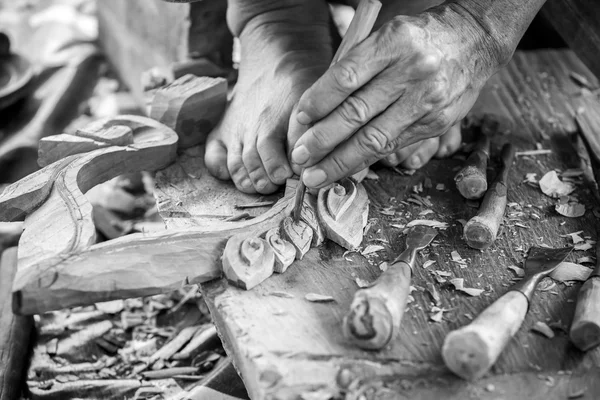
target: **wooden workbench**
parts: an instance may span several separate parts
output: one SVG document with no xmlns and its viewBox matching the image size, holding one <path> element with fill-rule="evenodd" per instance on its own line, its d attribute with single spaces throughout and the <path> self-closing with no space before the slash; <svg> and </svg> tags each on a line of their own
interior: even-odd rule
<svg viewBox="0 0 600 400">
<path fill-rule="evenodd" d="M 358 253 L 346 253 L 332 242 L 312 250 L 282 275 L 275 275 L 251 291 L 238 290 L 222 279 L 203 285 L 202 290 L 224 343 L 241 374 L 253 399 L 328 399 L 330 395 L 350 394 L 348 398 L 358 398 L 361 393 L 379 398 L 444 399 L 564 399 L 583 390 L 582 400 L 600 397 L 600 348 L 583 355 L 569 344 L 566 333 L 572 317 L 575 297 L 580 285 L 544 284 L 547 290 L 538 291 L 524 325 L 489 374 L 478 383 L 467 383 L 451 375 L 444 367 L 439 350 L 446 333 L 463 325 L 506 291 L 516 276 L 507 266 L 521 265 L 525 251 L 532 245 L 566 246 L 570 241 L 560 235 L 582 230 L 595 240 L 598 206 L 587 177 L 574 192 L 587 209 L 584 218 L 565 218 L 554 211 L 555 201 L 543 195 L 539 189 L 523 183 L 525 173 L 537 173 L 538 180 L 546 171 L 581 167 L 573 112 L 580 107 L 600 107 L 597 99 L 581 95 L 581 89 L 568 78 L 569 70 L 584 75 L 595 87 L 598 82 L 570 51 L 539 51 L 530 53 L 518 52 L 509 66 L 490 81 L 472 113 L 476 116 L 488 111 L 509 117 L 514 123 L 513 133 L 493 139 L 493 155 L 497 155 L 503 142 L 512 141 L 520 151 L 536 149 L 536 142 L 555 151 L 550 155 L 517 158 L 510 176 L 508 203 L 519 203 L 506 210 L 517 218 L 506 218 L 501 236 L 492 247 L 482 253 L 468 248 L 461 237 L 462 229 L 459 219 L 468 220 L 476 211 L 461 198 L 454 186 L 453 175 L 462 162 L 459 158 L 433 161 L 410 177 L 389 169 L 375 169 L 381 179 L 365 182 L 371 203 L 369 228 L 362 245 L 379 244 L 385 249 L 366 258 Z M 450 227 L 440 233 L 431 250 L 421 256 L 412 283 L 416 287 L 399 336 L 382 352 L 365 352 L 350 345 L 341 334 L 340 324 L 357 287 L 356 278 L 371 282 L 380 274 L 379 263 L 394 258 L 403 248 L 402 230 L 391 226 L 412 220 L 426 208 L 434 211 L 425 217 L 448 222 Z M 205 172 L 200 149 L 190 149 L 173 165 L 157 175 L 159 209 L 170 227 L 196 225 L 238 212 L 232 206 L 258 198 L 237 193 L 231 184 L 216 181 Z M 433 270 L 448 271 L 452 277 L 464 278 L 467 286 L 486 289 L 480 297 L 470 297 L 435 279 Z M 430 321 L 431 298 L 426 287 L 434 286 L 442 297 L 441 307 L 447 309 L 441 322 Z M 406 202 L 415 185 L 425 184 L 420 196 L 430 198 L 431 208 Z M 555 326 L 555 337 L 551 339 L 529 331 L 537 320 Z M 335 302 L 313 303 L 303 298 L 308 292 L 334 296 Z M 449 260 L 452 249 L 468 260 L 466 269 Z M 420 267 L 426 258 L 437 261 L 426 270 Z M 569 260 L 593 253 L 578 251 Z M 435 189 L 441 182 L 447 190 Z"/>
</svg>

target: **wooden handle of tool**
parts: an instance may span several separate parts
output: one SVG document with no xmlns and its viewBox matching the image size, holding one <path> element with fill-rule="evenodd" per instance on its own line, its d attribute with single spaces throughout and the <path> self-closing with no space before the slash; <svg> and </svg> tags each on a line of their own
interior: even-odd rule
<svg viewBox="0 0 600 400">
<path fill-rule="evenodd" d="M 576 308 L 570 331 L 570 338 L 574 345 L 582 351 L 586 351 L 600 344 L 600 277 L 595 276 L 588 279 L 581 287 L 578 296 Z"/>
<path fill-rule="evenodd" d="M 517 291 L 509 291 L 482 312 L 472 323 L 457 330 L 450 332 L 445 338 L 442 350 L 442 356 L 447 367 L 457 375 L 467 380 L 475 380 L 483 376 L 496 361 L 499 355 L 520 327 L 526 315 L 528 308 L 528 301 L 525 295 Z"/>
<path fill-rule="evenodd" d="M 346 337 L 363 349 L 376 350 L 380 349 L 387 345 L 398 330 L 405 310 L 410 289 L 411 277 L 412 272 L 410 266 L 404 262 L 398 262 L 388 267 L 371 286 L 356 292 L 348 314 L 343 320 L 343 329 Z"/>
<path fill-rule="evenodd" d="M 514 158 L 514 147 L 510 144 L 506 144 L 502 150 L 502 156 L 503 164 L 500 173 L 485 195 L 477 215 L 467 222 L 464 228 L 464 238 L 469 246 L 476 249 L 484 249 L 488 247 L 496 240 L 496 236 L 503 217 L 507 202 L 507 182 L 509 168 Z"/>
<path fill-rule="evenodd" d="M 490 136 L 481 134 L 473 151 L 467 159 L 463 168 L 456 174 L 454 179 L 456 183 L 457 188 L 463 197 L 467 199 L 479 199 L 486 193 L 488 185 L 486 173 L 489 155 L 490 143 Z"/>
<path fill-rule="evenodd" d="M 379 12 L 382 6 L 381 2 L 377 0 L 361 0 L 355 12 L 354 16 L 340 45 L 332 60 L 331 66 L 335 64 L 355 46 L 366 38 L 370 33 L 376 21 Z"/>
</svg>

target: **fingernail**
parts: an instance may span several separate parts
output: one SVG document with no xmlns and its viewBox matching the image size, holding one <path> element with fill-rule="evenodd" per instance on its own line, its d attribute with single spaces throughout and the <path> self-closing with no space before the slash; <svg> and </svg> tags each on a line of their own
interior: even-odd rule
<svg viewBox="0 0 600 400">
<path fill-rule="evenodd" d="M 261 189 L 265 187 L 267 185 L 267 181 L 266 180 L 261 178 L 262 179 L 257 180 L 256 183 L 256 187 Z"/>
<path fill-rule="evenodd" d="M 298 113 L 296 118 L 298 122 L 299 123 L 303 125 L 308 125 L 312 122 L 310 118 L 305 112 L 302 111 Z"/>
<path fill-rule="evenodd" d="M 287 178 L 288 176 L 288 172 L 286 168 L 282 167 L 278 167 L 273 173 L 273 175 L 274 179 L 278 180 L 282 180 Z"/>
<path fill-rule="evenodd" d="M 304 145 L 295 148 L 292 153 L 292 161 L 296 164 L 302 165 L 308 161 L 310 157 L 310 155 L 307 149 Z"/>
<path fill-rule="evenodd" d="M 396 154 L 394 153 L 393 153 L 387 157 L 388 162 L 391 162 L 389 163 L 394 164 L 394 166 L 398 164 L 398 158 Z"/>
<path fill-rule="evenodd" d="M 251 182 L 249 178 L 244 178 L 240 184 L 241 187 L 245 188 L 249 188 L 251 186 Z"/>
<path fill-rule="evenodd" d="M 304 182 L 307 187 L 317 187 L 326 181 L 327 175 L 324 170 L 318 169 L 308 170 L 304 172 L 303 179 Z"/>
<path fill-rule="evenodd" d="M 421 160 L 419 156 L 414 156 L 410 159 L 410 163 L 413 168 L 419 168 L 421 165 Z"/>
</svg>

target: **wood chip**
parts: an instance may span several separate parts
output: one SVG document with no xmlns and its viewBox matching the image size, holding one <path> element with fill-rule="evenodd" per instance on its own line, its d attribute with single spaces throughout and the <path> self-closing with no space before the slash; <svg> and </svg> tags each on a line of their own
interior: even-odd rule
<svg viewBox="0 0 600 400">
<path fill-rule="evenodd" d="M 574 232 L 563 235 L 559 235 L 564 238 L 570 237 L 569 238 L 572 240 L 573 244 L 584 242 L 584 239 L 579 235 L 583 233 L 583 230 L 580 231 Z"/>
<path fill-rule="evenodd" d="M 552 154 L 552 150 L 550 149 L 539 149 L 535 150 L 529 150 L 525 151 L 515 152 L 515 156 L 519 157 L 524 156 L 532 156 L 545 155 Z"/>
<path fill-rule="evenodd" d="M 444 184 L 442 183 L 438 183 L 436 186 L 436 190 L 440 191 L 444 191 L 446 188 Z"/>
<path fill-rule="evenodd" d="M 538 182 L 541 190 L 544 194 L 550 197 L 554 198 L 558 198 L 562 196 L 567 196 L 575 190 L 575 186 L 569 183 L 562 182 L 557 175 L 556 171 L 550 171 L 543 176 Z"/>
<path fill-rule="evenodd" d="M 269 207 L 276 203 L 273 201 L 263 201 L 261 202 L 256 202 L 238 205 L 236 203 L 235 208 L 240 209 L 246 209 L 264 207 Z"/>
<path fill-rule="evenodd" d="M 585 256 L 577 259 L 577 263 L 581 264 L 588 263 L 594 264 L 596 263 L 596 259 L 593 257 Z"/>
<path fill-rule="evenodd" d="M 434 211 L 430 209 L 427 209 L 422 211 L 417 215 L 422 216 L 426 216 L 426 215 L 435 213 Z"/>
<path fill-rule="evenodd" d="M 429 315 L 430 320 L 434 321 L 435 322 L 441 322 L 443 318 L 443 313 L 446 310 L 438 307 L 432 307 L 430 317 Z"/>
<path fill-rule="evenodd" d="M 385 247 L 380 245 L 369 245 L 360 253 L 364 256 L 368 256 L 366 255 L 372 254 L 385 249 Z"/>
<path fill-rule="evenodd" d="M 516 273 L 515 274 L 519 277 L 524 277 L 525 273 L 524 269 L 521 268 L 516 266 L 517 265 L 511 265 L 507 267 Z"/>
<path fill-rule="evenodd" d="M 445 222 L 441 222 L 436 220 L 412 220 L 406 224 L 406 227 L 411 227 L 419 225 L 429 226 L 430 227 L 440 229 L 447 229 L 449 226 L 449 224 Z"/>
<path fill-rule="evenodd" d="M 327 295 L 323 295 L 315 293 L 309 293 L 305 295 L 305 299 L 311 302 L 329 302 L 334 301 L 336 300 L 332 297 Z"/>
<path fill-rule="evenodd" d="M 426 269 L 427 268 L 428 268 L 437 262 L 434 260 L 428 260 L 423 263 L 422 267 Z"/>
<path fill-rule="evenodd" d="M 574 246 L 574 250 L 579 251 L 586 251 L 592 249 L 594 244 L 597 242 L 595 241 L 587 240 L 586 242 L 577 244 Z"/>
<path fill-rule="evenodd" d="M 463 259 L 457 251 L 453 251 L 451 252 L 451 256 L 452 262 L 453 262 L 457 264 L 462 268 L 466 268 L 467 267 L 467 263 L 465 259 Z"/>
<path fill-rule="evenodd" d="M 592 271 L 593 270 L 580 264 L 565 261 L 559 264 L 555 270 L 550 274 L 551 278 L 555 280 L 560 282 L 577 281 L 584 281 L 588 278 Z"/>
<path fill-rule="evenodd" d="M 541 321 L 537 321 L 533 326 L 531 330 L 540 334 L 547 337 L 547 338 L 552 339 L 555 335 L 553 331 L 546 323 Z"/>
<path fill-rule="evenodd" d="M 360 288 L 365 288 L 370 286 L 370 283 L 366 280 L 360 278 L 356 278 L 355 281 L 359 287 Z"/>
<path fill-rule="evenodd" d="M 463 292 L 471 296 L 476 297 L 480 296 L 484 291 L 483 289 L 480 289 L 464 287 L 464 279 L 462 278 L 456 278 L 449 280 L 449 282 L 454 285 L 455 289 Z"/>
<path fill-rule="evenodd" d="M 584 216 L 586 210 L 584 205 L 580 203 L 569 203 L 567 204 L 557 204 L 554 209 L 560 214 L 566 217 L 572 218 L 576 218 Z"/>
<path fill-rule="evenodd" d="M 95 303 L 95 307 L 100 311 L 101 311 L 106 314 L 116 314 L 121 312 L 124 308 L 124 301 L 122 300 L 113 300 L 115 301 L 110 301 L 99 303 Z"/>
<path fill-rule="evenodd" d="M 280 291 L 272 291 L 267 293 L 266 294 L 266 295 L 284 298 L 294 298 L 294 296 L 293 295 L 286 292 Z"/>
<path fill-rule="evenodd" d="M 384 272 L 388 269 L 389 265 L 388 262 L 381 262 L 383 263 L 379 264 L 379 269 L 383 272 Z"/>
</svg>

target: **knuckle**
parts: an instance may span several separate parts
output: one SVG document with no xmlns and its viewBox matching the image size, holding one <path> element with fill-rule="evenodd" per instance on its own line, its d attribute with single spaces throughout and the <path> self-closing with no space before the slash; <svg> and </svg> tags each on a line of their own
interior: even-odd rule
<svg viewBox="0 0 600 400">
<path fill-rule="evenodd" d="M 332 70 L 334 80 L 340 89 L 344 91 L 352 90 L 359 86 L 359 82 L 358 67 L 354 63 L 347 61 L 343 61 L 336 64 L 337 67 Z"/>
<path fill-rule="evenodd" d="M 369 107 L 367 103 L 361 97 L 355 96 L 349 96 L 340 108 L 340 113 L 343 119 L 348 122 L 351 126 L 361 125 L 369 121 Z"/>
<path fill-rule="evenodd" d="M 363 129 L 362 135 L 359 136 L 359 144 L 365 154 L 370 155 L 374 155 L 378 157 L 382 157 L 388 154 L 394 150 L 396 144 L 394 140 L 391 140 L 390 135 L 382 130 L 374 126 L 368 126 Z"/>
<path fill-rule="evenodd" d="M 331 136 L 327 134 L 325 130 L 321 129 L 316 126 L 314 126 L 311 131 L 314 141 L 314 145 L 315 149 L 319 149 L 320 150 L 325 148 L 326 149 L 331 146 Z"/>
<path fill-rule="evenodd" d="M 350 167 L 345 160 L 341 157 L 332 157 L 331 161 L 333 164 L 335 170 L 337 170 L 337 175 L 341 176 L 349 172 L 350 168 Z"/>
</svg>

